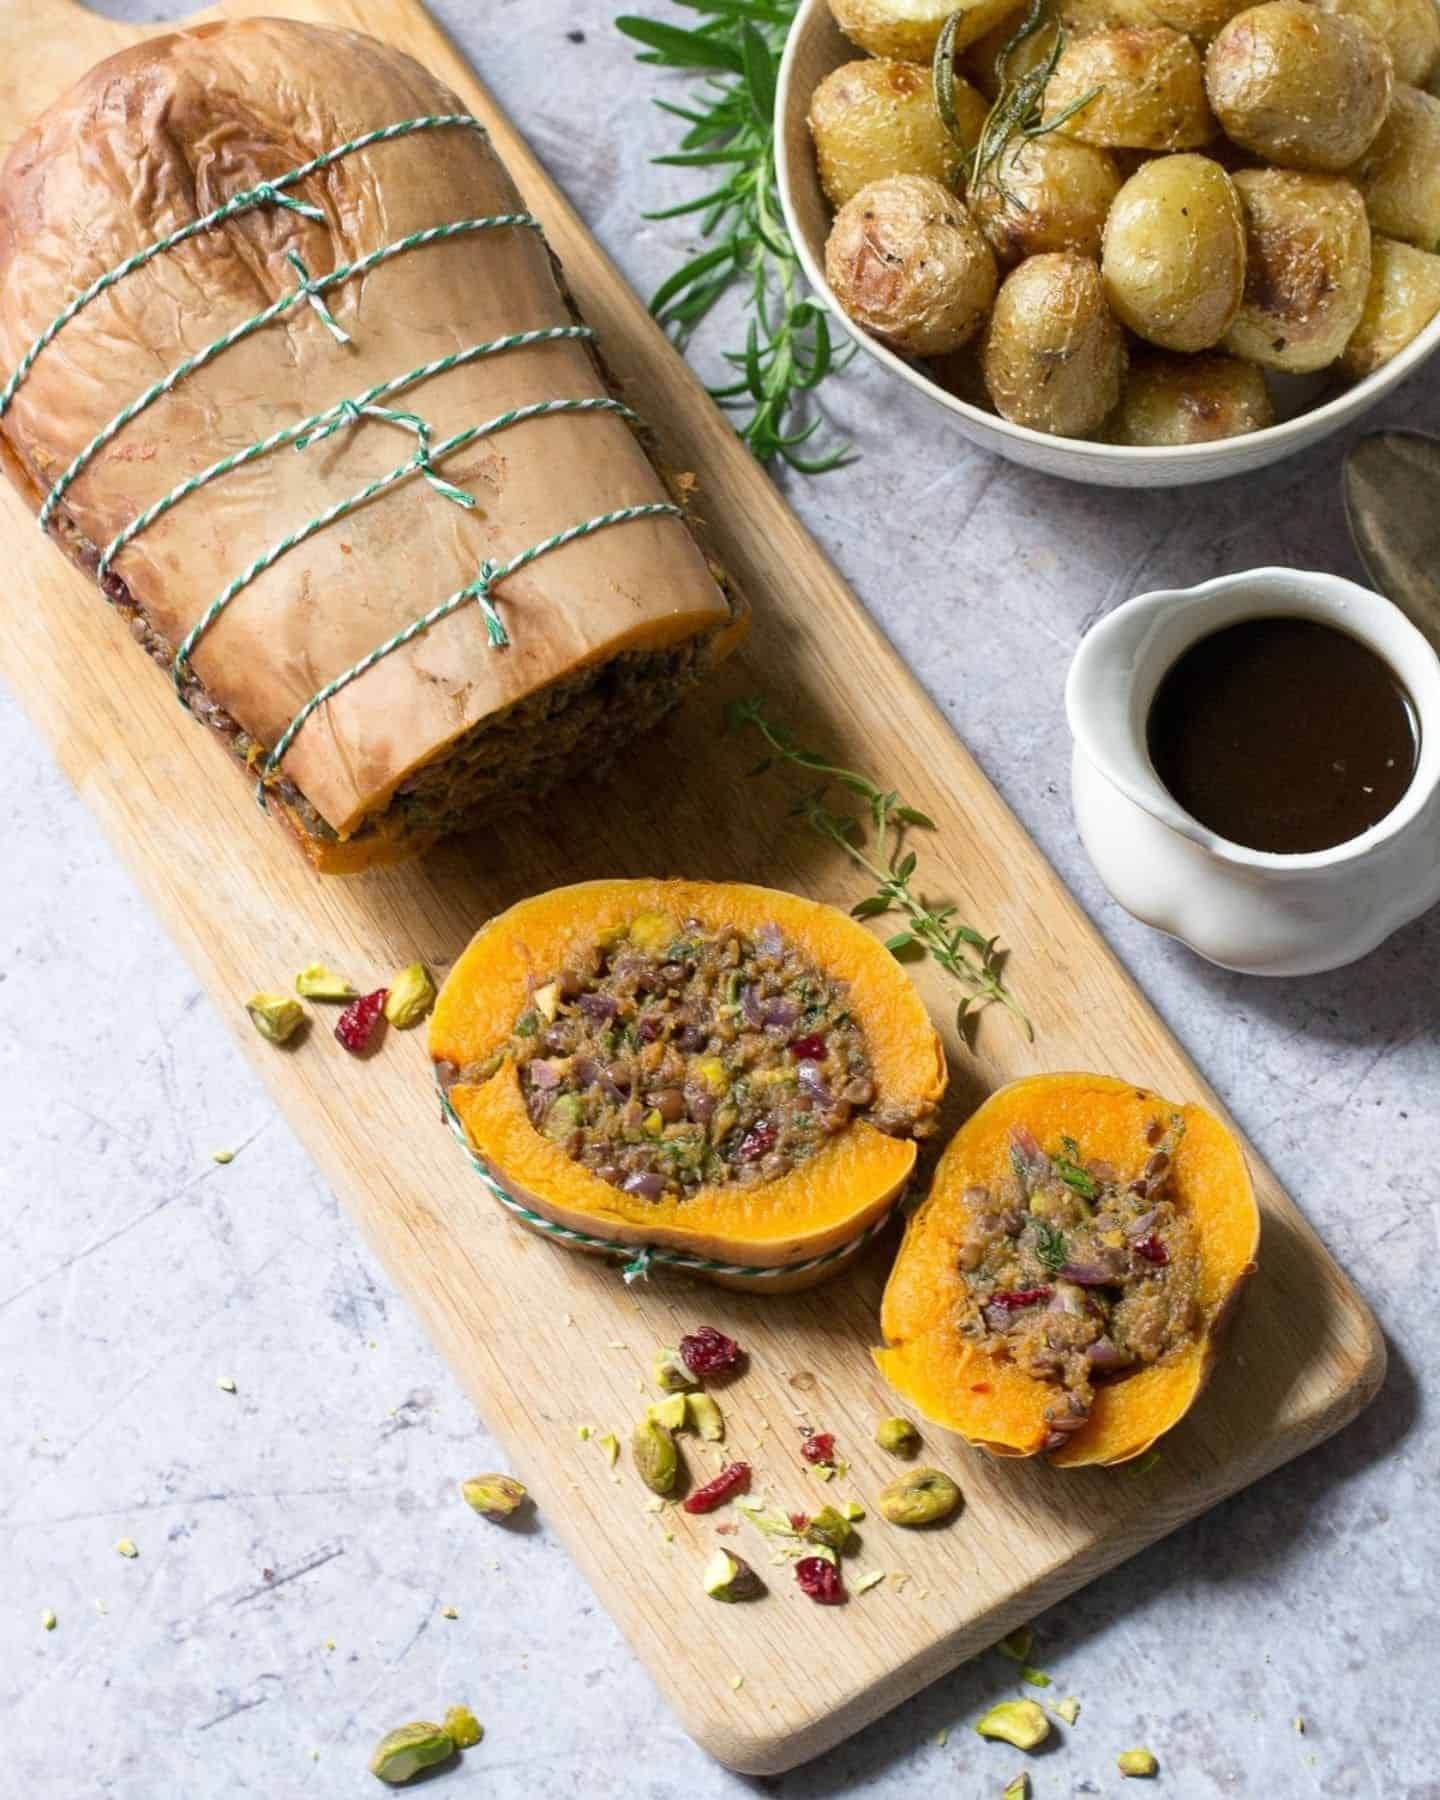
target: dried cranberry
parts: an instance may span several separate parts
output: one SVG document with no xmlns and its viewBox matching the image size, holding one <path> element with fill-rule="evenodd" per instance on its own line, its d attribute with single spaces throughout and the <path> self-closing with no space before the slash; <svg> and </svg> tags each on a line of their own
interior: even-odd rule
<svg viewBox="0 0 1440 1800">
<path fill-rule="evenodd" d="M 1151 1233 L 1134 1244 L 1133 1248 L 1136 1254 L 1151 1263 L 1160 1266 L 1168 1265 L 1170 1259 L 1168 1250 L 1158 1234 Z"/>
<path fill-rule="evenodd" d="M 838 1568 L 826 1559 L 819 1557 L 805 1557 L 795 1564 L 796 1579 L 803 1592 L 818 1603 L 828 1605 L 842 1604 L 847 1597 Z"/>
<path fill-rule="evenodd" d="M 803 1533 L 810 1523 L 809 1515 L 803 1512 L 789 1512 L 789 1523 L 796 1532 Z"/>
<path fill-rule="evenodd" d="M 695 1333 L 681 1337 L 679 1347 L 682 1359 L 692 1374 L 699 1375 L 734 1368 L 739 1361 L 740 1351 L 738 1343 L 711 1326 L 700 1326 Z"/>
<path fill-rule="evenodd" d="M 1050 1286 L 1042 1284 L 1029 1289 L 1002 1291 L 992 1295 L 988 1304 L 996 1306 L 1008 1311 L 1018 1310 L 1050 1300 L 1052 1290 Z"/>
<path fill-rule="evenodd" d="M 691 1514 L 708 1513 L 738 1494 L 749 1491 L 752 1470 L 746 1462 L 735 1462 L 722 1469 L 720 1473 L 685 1499 L 682 1509 Z"/>
<path fill-rule="evenodd" d="M 370 1049 L 388 996 L 387 988 L 380 988 L 369 994 L 358 997 L 344 1008 L 335 1027 L 334 1035 L 343 1046 L 354 1055 L 363 1055 Z"/>
<path fill-rule="evenodd" d="M 806 1035 L 791 1042 L 789 1046 L 792 1055 L 798 1060 L 808 1060 L 821 1061 L 825 1059 L 827 1052 L 826 1040 L 823 1034 L 817 1032 Z"/>
<path fill-rule="evenodd" d="M 832 1433 L 813 1433 L 802 1442 L 801 1453 L 805 1460 L 813 1464 L 833 1464 L 835 1441 Z"/>
<path fill-rule="evenodd" d="M 777 1127 L 767 1120 L 760 1120 L 747 1131 L 739 1144 L 737 1154 L 741 1161 L 753 1161 L 768 1152 L 777 1140 Z"/>
</svg>

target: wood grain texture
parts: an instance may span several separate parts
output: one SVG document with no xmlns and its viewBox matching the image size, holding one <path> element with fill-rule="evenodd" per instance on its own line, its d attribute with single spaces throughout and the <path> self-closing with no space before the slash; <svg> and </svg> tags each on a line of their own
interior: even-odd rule
<svg viewBox="0 0 1440 1800">
<path fill-rule="evenodd" d="M 755 1606 L 720 1608 L 698 1586 L 714 1525 L 675 1512 L 657 1520 L 625 1459 L 613 1474 L 578 1424 L 625 1433 L 642 1406 L 653 1347 L 703 1318 L 735 1333 L 750 1348 L 751 1371 L 724 1396 L 732 1452 L 755 1462 L 757 1491 L 791 1507 L 817 1504 L 820 1490 L 797 1456 L 801 1422 L 834 1431 L 853 1472 L 840 1491 L 870 1496 L 895 1468 L 870 1442 L 874 1421 L 892 1406 L 869 1358 L 889 1242 L 852 1275 L 807 1295 L 763 1300 L 663 1278 L 626 1291 L 612 1267 L 562 1251 L 515 1228 L 483 1192 L 437 1119 L 421 1033 L 391 1035 L 373 1061 L 356 1064 L 331 1040 L 325 1015 L 292 1051 L 273 1050 L 248 1030 L 240 1003 L 256 986 L 280 986 L 314 956 L 376 981 L 418 954 L 442 972 L 485 916 L 540 886 L 599 875 L 684 874 L 762 881 L 845 902 L 857 891 L 835 855 L 797 833 L 776 787 L 742 782 L 749 752 L 717 731 L 725 697 L 762 687 L 817 740 L 896 783 L 940 823 L 924 850 L 926 881 L 1013 946 L 1012 977 L 1038 1027 L 1032 1048 L 999 1013 L 986 1016 L 973 1054 L 951 1032 L 950 1127 L 995 1083 L 1036 1069 L 1107 1068 L 1177 1096 L 1215 1099 L 762 472 L 752 463 L 507 121 L 414 0 L 265 0 L 221 13 L 278 12 L 364 27 L 417 55 L 456 87 L 488 123 L 620 376 L 679 464 L 698 474 L 701 513 L 756 604 L 756 629 L 743 658 L 612 778 L 409 868 L 344 882 L 313 877 L 211 738 L 176 707 L 169 685 L 6 489 L 0 515 L 12 566 L 0 667 L 197 971 L 290 1120 L 512 1454 L 515 1467 L 696 1738 L 725 1763 L 751 1772 L 777 1771 L 817 1754 L 1063 1594 L 1337 1429 L 1376 1391 L 1384 1352 L 1374 1320 L 1273 1177 L 1255 1167 L 1265 1217 L 1261 1269 L 1216 1382 L 1145 1475 L 991 1463 L 936 1431 L 928 1453 L 960 1479 L 968 1505 L 953 1528 L 909 1536 L 869 1519 L 858 1564 L 908 1572 L 837 1611 L 812 1606 L 747 1534 L 734 1542 L 774 1579 L 770 1598 Z M 0 132 L 6 138 L 90 63 L 139 35 L 63 0 L 10 0 L 0 8 Z M 932 968 L 916 974 L 938 1021 L 950 1019 L 954 994 Z"/>
</svg>

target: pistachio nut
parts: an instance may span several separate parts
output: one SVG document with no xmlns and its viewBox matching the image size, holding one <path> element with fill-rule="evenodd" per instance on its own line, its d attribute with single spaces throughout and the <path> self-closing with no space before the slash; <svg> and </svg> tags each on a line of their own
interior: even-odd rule
<svg viewBox="0 0 1440 1800">
<path fill-rule="evenodd" d="M 851 1522 L 857 1522 L 866 1518 L 866 1512 L 864 1506 L 854 1499 L 848 1499 L 843 1504 L 840 1509 L 844 1517 Z"/>
<path fill-rule="evenodd" d="M 720 1442 L 724 1437 L 724 1424 L 722 1412 L 717 1402 L 708 1394 L 701 1392 L 693 1392 L 684 1396 L 689 1426 L 705 1441 Z"/>
<path fill-rule="evenodd" d="M 596 1441 L 604 1454 L 609 1465 L 613 1468 L 619 1457 L 619 1446 L 618 1441 L 613 1433 L 607 1432 L 598 1437 Z"/>
<path fill-rule="evenodd" d="M 679 1456 L 671 1432 L 648 1416 L 638 1423 L 632 1436 L 631 1449 L 637 1471 L 645 1485 L 658 1495 L 667 1496 L 674 1491 L 679 1473 Z"/>
<path fill-rule="evenodd" d="M 1152 1777 L 1157 1773 L 1158 1767 L 1157 1758 L 1145 1748 L 1136 1748 L 1121 1752 L 1117 1758 L 1117 1767 L 1122 1775 L 1128 1777 Z"/>
<path fill-rule="evenodd" d="M 995 1647 L 1004 1656 L 1018 1663 L 1027 1663 L 1033 1643 L 1033 1629 L 1027 1624 L 1016 1628 L 998 1641 Z"/>
<path fill-rule="evenodd" d="M 923 1526 L 948 1518 L 960 1506 L 962 1498 L 959 1488 L 948 1475 L 935 1468 L 919 1468 L 902 1474 L 882 1489 L 877 1499 L 878 1510 L 887 1521 L 905 1527 Z"/>
<path fill-rule="evenodd" d="M 653 1378 L 657 1386 L 666 1393 L 683 1392 L 698 1386 L 697 1379 L 685 1364 L 678 1348 L 673 1346 L 663 1346 L 657 1351 L 653 1367 Z"/>
<path fill-rule="evenodd" d="M 825 1505 L 812 1517 L 803 1535 L 810 1543 L 827 1547 L 842 1554 L 854 1536 L 853 1526 L 843 1514 L 831 1505 Z"/>
<path fill-rule="evenodd" d="M 115 1549 L 118 1554 L 128 1559 L 133 1559 L 139 1556 L 138 1548 L 132 1539 L 125 1537 L 117 1541 Z"/>
<path fill-rule="evenodd" d="M 384 1010 L 387 1021 L 398 1029 L 408 1029 L 420 1023 L 434 1004 L 436 991 L 432 980 L 423 962 L 415 961 L 396 974 L 389 985 Z"/>
<path fill-rule="evenodd" d="M 882 1419 L 876 1427 L 875 1438 L 878 1445 L 888 1453 L 899 1456 L 911 1456 L 918 1450 L 920 1443 L 920 1434 L 912 1422 L 902 1417 L 894 1416 Z"/>
<path fill-rule="evenodd" d="M 584 1102 L 578 1094 L 562 1093 L 553 1101 L 545 1118 L 544 1129 L 545 1135 L 553 1141 L 567 1137 L 584 1124 Z"/>
<path fill-rule="evenodd" d="M 716 1551 L 707 1562 L 702 1575 L 702 1583 L 705 1593 L 721 1602 L 735 1602 L 756 1597 L 763 1592 L 763 1583 L 753 1568 L 742 1559 L 727 1550 L 722 1549 Z"/>
<path fill-rule="evenodd" d="M 1068 1696 L 1057 1701 L 1052 1709 L 1059 1718 L 1068 1725 L 1073 1725 L 1079 1716 L 1080 1704 L 1076 1697 Z"/>
<path fill-rule="evenodd" d="M 464 1749 L 473 1747 L 483 1739 L 484 1733 L 483 1727 L 470 1709 L 462 1705 L 457 1705 L 446 1711 L 442 1728 L 449 1734 L 457 1748 Z"/>
<path fill-rule="evenodd" d="M 295 981 L 296 992 L 304 997 L 326 1001 L 346 1001 L 356 997 L 358 991 L 347 979 L 320 963 L 310 963 L 298 974 Z"/>
<path fill-rule="evenodd" d="M 1016 1748 L 1027 1751 L 1037 1748 L 1049 1736 L 1050 1724 L 1043 1710 L 1036 1702 L 1027 1699 L 1003 1701 L 991 1708 L 974 1728 L 983 1737 L 1004 1741 Z"/>
<path fill-rule="evenodd" d="M 298 1001 L 287 995 L 263 991 L 253 994 L 246 1003 L 246 1009 L 257 1031 L 270 1042 L 283 1043 L 293 1036 L 304 1021 L 305 1013 Z"/>
<path fill-rule="evenodd" d="M 421 1771 L 445 1760 L 455 1752 L 455 1740 L 444 1727 L 433 1722 L 419 1721 L 396 1728 L 380 1741 L 369 1763 L 370 1772 L 389 1785 L 402 1785 Z"/>
<path fill-rule="evenodd" d="M 58 1623 L 57 1615 L 54 1610 L 50 1608 L 45 1608 L 41 1615 L 42 1628 L 47 1632 L 55 1630 Z"/>
<path fill-rule="evenodd" d="M 461 1487 L 463 1496 L 469 1506 L 478 1513 L 496 1521 L 509 1518 L 527 1499 L 527 1488 L 511 1476 L 491 1473 L 480 1475 L 462 1482 Z"/>
<path fill-rule="evenodd" d="M 687 1417 L 687 1396 L 682 1393 L 672 1393 L 660 1402 L 654 1403 L 647 1409 L 647 1416 L 671 1432 L 684 1429 Z"/>
<path fill-rule="evenodd" d="M 1009 1782 L 1003 1791 L 1002 1800 L 1031 1800 L 1031 1786 L 1028 1772 L 1022 1771 Z"/>
<path fill-rule="evenodd" d="M 532 996 L 532 1005 L 548 1023 L 553 1023 L 557 1015 L 559 1000 L 557 983 L 553 981 L 536 990 Z"/>
</svg>

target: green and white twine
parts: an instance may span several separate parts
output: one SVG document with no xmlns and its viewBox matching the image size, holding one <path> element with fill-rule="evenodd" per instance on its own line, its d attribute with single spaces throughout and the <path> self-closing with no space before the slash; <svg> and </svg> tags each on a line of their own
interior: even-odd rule
<svg viewBox="0 0 1440 1800">
<path fill-rule="evenodd" d="M 486 356 L 549 341 L 594 338 L 588 326 L 568 325 L 508 334 L 418 366 L 245 447 L 182 481 L 123 528 L 101 552 L 97 574 L 104 579 L 120 552 L 183 499 L 288 443 L 300 450 L 368 417 L 411 431 L 418 444 L 408 460 L 276 541 L 221 591 L 185 637 L 172 664 L 172 681 L 184 705 L 191 658 L 200 639 L 235 597 L 293 548 L 410 476 L 420 474 L 440 495 L 469 510 L 475 498 L 437 473 L 435 462 L 477 440 L 531 419 L 560 414 L 608 412 L 638 424 L 637 415 L 622 402 L 605 396 L 550 400 L 515 408 L 433 445 L 431 425 L 417 413 L 378 405 L 381 399 Z M 517 212 L 463 220 L 416 231 L 314 279 L 294 248 L 284 252 L 299 281 L 295 289 L 176 365 L 103 426 L 54 482 L 40 507 L 38 523 L 46 529 L 71 485 L 122 430 L 183 380 L 302 303 L 308 304 L 340 346 L 352 341 L 324 301 L 326 293 L 403 253 L 467 233 L 512 227 L 543 232 L 533 214 Z M 98 296 L 161 254 L 255 207 L 271 204 L 324 224 L 324 211 L 285 191 L 355 151 L 432 128 L 457 126 L 485 132 L 478 120 L 462 115 L 427 115 L 367 133 L 249 189 L 132 255 L 75 296 L 30 346 L 0 393 L 1 418 L 38 357 L 64 327 Z M 659 502 L 613 509 L 560 531 L 504 561 L 485 559 L 474 579 L 327 683 L 301 708 L 262 763 L 256 798 L 264 806 L 266 786 L 311 714 L 374 665 L 473 600 L 483 612 L 490 648 L 505 648 L 511 641 L 494 603 L 494 585 L 545 554 L 611 526 L 647 517 L 684 517 L 679 506 Z"/>
<path fill-rule="evenodd" d="M 653 1246 L 637 1246 L 584 1233 L 554 1222 L 521 1203 L 500 1184 L 474 1150 L 447 1093 L 440 1092 L 442 1116 L 472 1167 L 494 1199 L 526 1224 L 557 1241 L 625 1260 L 622 1274 L 626 1285 L 647 1278 L 652 1265 L 690 1273 L 765 1281 L 814 1271 L 855 1255 L 886 1228 L 894 1209 L 889 1209 L 848 1242 L 819 1255 L 788 1264 L 765 1267 L 723 1262 Z"/>
</svg>

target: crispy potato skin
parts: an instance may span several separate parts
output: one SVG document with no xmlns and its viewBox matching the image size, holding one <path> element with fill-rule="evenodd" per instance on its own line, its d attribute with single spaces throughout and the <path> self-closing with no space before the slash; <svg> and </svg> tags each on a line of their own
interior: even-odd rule
<svg viewBox="0 0 1440 1800">
<path fill-rule="evenodd" d="M 1206 57 L 1205 84 L 1211 105 L 1228 138 L 1267 161 L 1288 167 L 1331 172 L 1347 168 L 1365 151 L 1381 128 L 1391 101 L 1394 79 L 1390 54 L 1381 35 L 1363 18 L 1329 14 L 1299 0 L 1269 0 L 1238 14 L 1217 35 Z"/>
<path fill-rule="evenodd" d="M 999 20 L 1015 10 L 1015 0 L 829 0 L 833 18 L 844 35 L 870 54 L 929 64 L 942 27 L 952 11 L 962 13 L 954 44 L 960 51 L 990 30 Z"/>
<path fill-rule="evenodd" d="M 1361 318 L 1340 359 L 1342 373 L 1358 380 L 1382 366 L 1413 340 L 1440 311 L 1440 257 L 1387 237 L 1377 236 L 1373 238 L 1370 286 Z"/>
<path fill-rule="evenodd" d="M 1388 116 L 1371 146 L 1349 173 L 1358 181 L 1373 230 L 1431 251 L 1440 245 L 1440 100 L 1414 87 L 1397 88 Z"/>
<path fill-rule="evenodd" d="M 1117 403 L 1126 363 L 1124 336 L 1105 299 L 1099 269 L 1093 260 L 1070 252 L 1031 256 L 1008 275 L 998 293 L 980 350 L 986 386 L 999 413 L 1011 422 L 1063 437 L 1080 437 L 1096 431 Z"/>
<path fill-rule="evenodd" d="M 1151 26 L 1161 23 L 1149 0 L 1059 0 L 1059 20 L 1068 40 L 1074 40 L 1098 31 Z"/>
<path fill-rule="evenodd" d="M 1320 11 L 1363 19 L 1381 35 L 1390 51 L 1396 83 L 1423 86 L 1440 59 L 1440 10 L 1434 0 L 1314 0 Z"/>
<path fill-rule="evenodd" d="M 945 126 L 936 107 L 930 71 L 915 64 L 883 58 L 857 60 L 833 71 L 815 89 L 809 111 L 809 121 L 822 186 L 833 207 L 840 207 L 870 182 L 892 174 L 925 175 L 951 186 L 959 173 L 964 152 Z M 987 110 L 983 98 L 964 81 L 956 79 L 955 111 L 971 142 L 978 138 Z"/>
<path fill-rule="evenodd" d="M 1211 442 L 1263 429 L 1274 422 L 1273 403 L 1259 367 L 1216 352 L 1185 357 L 1142 349 L 1132 358 L 1119 403 L 1105 430 L 1107 442 L 1148 447 L 1168 447 Z"/>
<path fill-rule="evenodd" d="M 1239 197 L 1229 176 L 1215 161 L 1194 153 L 1159 157 L 1147 163 L 1124 184 L 1111 208 L 1104 228 L 1102 274 L 1109 304 L 1122 323 L 1151 343 L 1175 351 L 1194 352 L 1215 346 L 1232 324 L 1240 308 L 1245 278 L 1245 224 Z"/>
<path fill-rule="evenodd" d="M 1045 112 L 1054 114 L 1096 88 L 1101 90 L 1060 128 L 1067 135 L 1095 146 L 1158 150 L 1174 150 L 1199 146 L 1214 136 L 1217 128 L 1206 99 L 1202 63 L 1194 44 L 1186 36 L 1165 26 L 1099 31 L 1066 44 L 1045 94 Z"/>
<path fill-rule="evenodd" d="M 1149 0 L 1157 22 L 1182 32 L 1202 48 L 1208 45 L 1231 18 L 1244 9 L 1248 0 Z"/>
<path fill-rule="evenodd" d="M 976 332 L 994 297 L 997 279 L 994 257 L 978 226 L 956 196 L 929 177 L 891 176 L 862 188 L 837 214 L 826 247 L 826 276 L 840 304 L 850 318 L 890 347 L 911 356 L 940 356 L 959 348 Z"/>
<path fill-rule="evenodd" d="M 1033 139 L 1013 138 L 1002 153 L 995 176 L 987 176 L 971 200 L 971 210 L 1003 267 L 1039 253 L 1070 251 L 1098 259 L 1107 214 L 1122 184 L 1112 156 L 1102 150 L 1053 133 Z"/>
<path fill-rule="evenodd" d="M 1319 370 L 1339 356 L 1360 320 L 1370 283 L 1370 230 L 1359 188 L 1343 177 L 1276 169 L 1240 170 L 1232 178 L 1245 212 L 1247 265 L 1244 295 L 1239 314 L 1222 341 L 1222 349 L 1264 367 L 1294 372 Z"/>
</svg>

